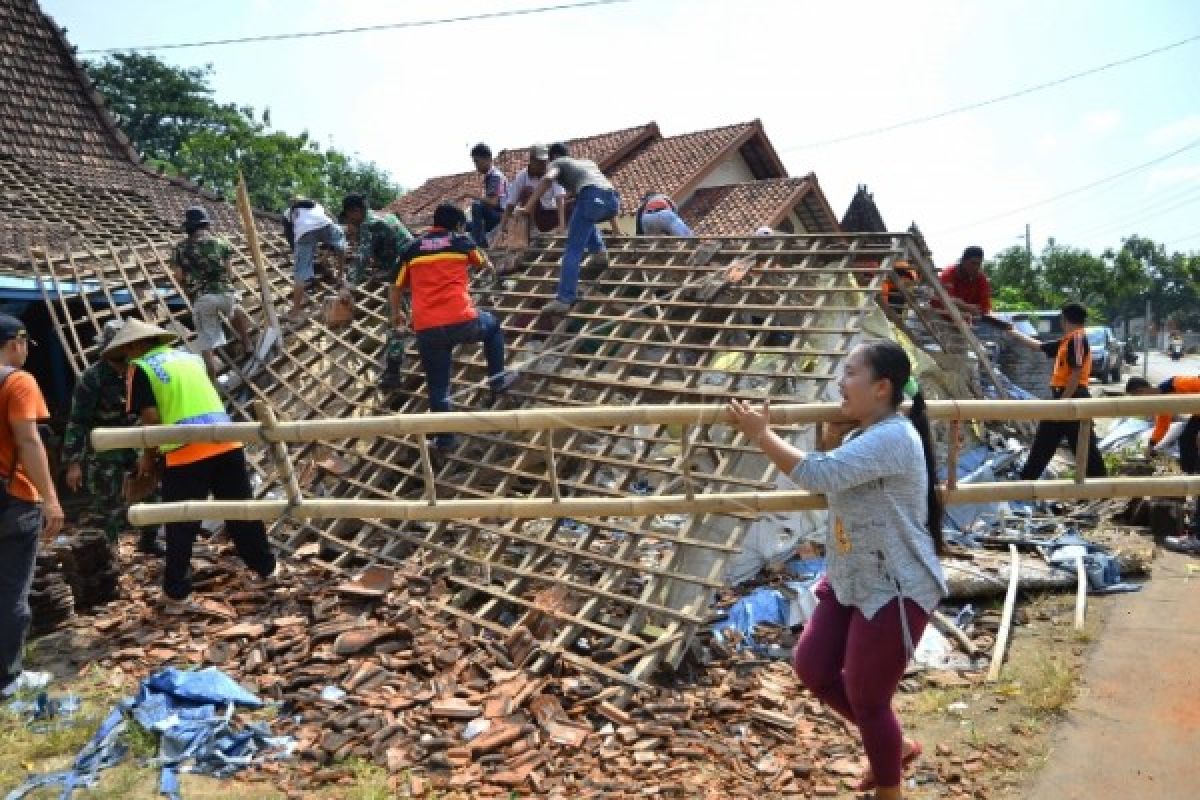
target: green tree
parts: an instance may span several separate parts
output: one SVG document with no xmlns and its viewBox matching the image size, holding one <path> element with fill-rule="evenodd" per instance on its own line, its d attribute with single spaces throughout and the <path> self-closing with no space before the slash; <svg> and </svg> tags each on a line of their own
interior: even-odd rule
<svg viewBox="0 0 1200 800">
<path fill-rule="evenodd" d="M 259 114 L 251 107 L 216 103 L 211 83 L 212 67 L 176 68 L 151 55 L 119 52 L 100 62 L 85 62 L 85 68 L 116 117 L 121 128 L 148 162 L 232 198 L 239 168 L 245 176 L 252 206 L 271 211 L 281 211 L 294 194 L 309 196 L 336 210 L 346 192 L 364 192 L 373 208 L 382 208 L 401 194 L 401 188 L 375 162 L 364 162 L 332 149 L 324 150 L 303 131 L 299 136 L 271 129 L 269 109 Z"/>
<path fill-rule="evenodd" d="M 1037 267 L 1030 259 L 1024 248 L 1014 246 L 1000 252 L 992 260 L 985 262 L 984 269 L 993 289 L 993 303 L 998 310 L 1017 311 L 1042 309 L 1047 306 L 1045 285 Z"/>
</svg>

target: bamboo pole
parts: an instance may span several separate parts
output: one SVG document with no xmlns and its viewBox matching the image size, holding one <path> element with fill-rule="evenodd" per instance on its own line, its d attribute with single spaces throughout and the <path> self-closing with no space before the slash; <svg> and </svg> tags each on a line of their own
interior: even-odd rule
<svg viewBox="0 0 1200 800">
<path fill-rule="evenodd" d="M 237 192 L 237 205 L 242 222 L 247 243 L 249 248 L 262 295 L 262 306 L 270 328 L 280 329 L 279 322 L 275 309 L 270 281 L 268 277 L 264 258 L 260 248 L 252 210 L 244 177 L 239 169 Z M 257 354 L 262 358 L 266 354 Z"/>
<path fill-rule="evenodd" d="M 662 404 L 639 406 L 590 406 L 499 411 L 380 415 L 368 417 L 328 418 L 279 422 L 279 441 L 294 442 L 443 432 L 463 433 L 533 431 L 585 427 L 626 427 L 634 425 L 729 424 L 731 419 L 723 404 Z M 1077 420 L 1093 418 L 1200 413 L 1200 395 L 1170 395 L 1162 396 L 1011 401 L 975 400 L 931 401 L 928 406 L 930 419 L 999 421 L 1032 420 Z M 236 422 L 217 425 L 185 425 L 95 429 L 91 439 L 96 451 L 152 447 L 175 442 L 260 442 L 261 423 Z M 846 421 L 835 402 L 771 406 L 771 420 L 774 425 L 809 424 L 824 421 Z"/>
<path fill-rule="evenodd" d="M 278 424 L 278 420 L 271 406 L 263 400 L 259 399 L 254 401 L 253 406 L 256 415 L 262 421 L 264 438 L 270 443 L 270 451 L 283 482 L 285 491 L 290 505 L 294 507 L 299 505 L 303 499 L 292 461 L 287 451 L 286 445 L 281 442 L 274 440 L 273 436 Z"/>
<path fill-rule="evenodd" d="M 947 475 L 946 488 L 950 490 L 957 488 L 957 478 L 960 434 L 960 420 L 953 419 L 949 421 L 948 440 L 947 467 Z"/>
<path fill-rule="evenodd" d="M 1086 612 L 1088 583 L 1084 560 L 1081 555 L 1077 555 L 1075 561 L 1077 576 L 1077 592 L 1075 608 L 1074 627 L 1075 631 L 1082 631 L 1085 626 L 1085 616 Z"/>
<path fill-rule="evenodd" d="M 1010 577 L 1004 606 L 1002 614 L 1001 626 L 999 630 L 987 676 L 987 682 L 992 683 L 998 680 L 1009 638 L 1012 624 L 1019 581 L 1019 572 L 1020 558 L 1016 545 L 1010 544 Z"/>
<path fill-rule="evenodd" d="M 1089 459 L 1090 440 L 1092 428 L 1092 419 L 1086 419 L 1079 422 L 1075 454 L 1075 481 L 1080 484 L 1084 483 L 1086 476 Z"/>
<path fill-rule="evenodd" d="M 689 501 L 685 494 L 602 498 L 568 498 L 558 501 L 548 498 L 489 498 L 444 500 L 434 506 L 424 502 L 351 498 L 310 498 L 287 512 L 292 519 L 387 519 L 413 521 L 437 521 L 491 517 L 522 519 L 557 517 L 641 517 L 672 513 L 749 515 L 827 508 L 824 496 L 802 491 L 704 493 Z M 1200 475 L 1096 479 L 1080 485 L 1072 481 L 1037 481 L 969 484 L 943 493 L 948 504 L 974 504 L 1012 500 L 1091 499 L 1124 497 L 1200 495 Z M 249 501 L 197 501 L 133 505 L 128 519 L 136 526 L 209 519 L 272 521 L 283 515 L 288 503 L 275 500 Z M 688 545 L 702 547 L 707 543 L 698 540 Z"/>
</svg>

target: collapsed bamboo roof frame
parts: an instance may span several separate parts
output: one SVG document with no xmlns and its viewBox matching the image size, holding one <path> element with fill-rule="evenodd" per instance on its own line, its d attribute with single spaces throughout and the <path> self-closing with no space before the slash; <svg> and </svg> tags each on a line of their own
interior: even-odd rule
<svg viewBox="0 0 1200 800">
<path fill-rule="evenodd" d="M 704 512 L 709 494 L 764 494 L 763 506 L 788 498 L 769 489 L 770 466 L 756 450 L 712 435 L 718 424 L 559 428 L 524 437 L 517 432 L 473 433 L 444 462 L 432 463 L 419 435 L 384 434 L 372 439 L 247 447 L 261 498 L 278 494 L 285 504 L 351 501 L 416 502 L 410 519 L 400 522 L 379 515 L 316 519 L 289 514 L 270 524 L 272 539 L 285 551 L 316 543 L 337 567 L 382 560 L 412 569 L 436 569 L 455 590 L 443 608 L 490 630 L 530 627 L 537 632 L 536 670 L 561 659 L 625 685 L 640 685 L 661 662 L 676 666 L 705 616 L 712 589 L 722 585 L 724 564 L 762 514 Z M 683 239 L 644 236 L 609 240 L 610 266 L 574 314 L 552 323 L 537 312 L 555 291 L 562 239 L 543 239 L 517 259 L 515 272 L 480 292 L 479 302 L 502 319 L 509 352 L 525 376 L 511 394 L 517 404 L 587 415 L 586 406 L 641 410 L 676 401 L 711 409 L 728 397 L 772 396 L 784 404 L 825 400 L 842 358 L 862 336 L 861 324 L 899 260 L 921 266 L 922 291 L 945 304 L 946 315 L 913 303 L 913 315 L 892 322 L 926 331 L 944 353 L 961 344 L 979 356 L 978 343 L 955 318 L 932 269 L 904 234 Z M 261 401 L 288 424 L 401 410 L 421 425 L 441 422 L 426 410 L 419 363 L 406 363 L 404 384 L 386 406 L 371 377 L 386 334 L 385 287 L 372 283 L 355 290 L 359 311 L 350 328 L 334 330 L 314 321 L 288 334 L 267 362 L 245 366 L 227 358 L 226 402 L 235 419 L 253 419 Z M 30 254 L 64 345 L 80 370 L 95 356 L 90 342 L 107 318 L 136 315 L 175 328 L 188 341 L 187 304 L 165 265 L 170 249 L 149 245 L 62 255 Z M 486 391 L 483 358 L 469 346 L 456 354 L 453 384 L 457 406 L 476 406 Z M 244 242 L 236 240 L 235 276 L 250 314 L 265 316 L 261 275 Z M 287 299 L 292 281 L 287 249 L 279 236 L 264 237 L 265 275 L 277 303 Z M 639 490 L 656 498 L 682 494 L 692 513 L 629 516 L 618 505 Z M 474 502 L 500 497 L 526 504 L 510 515 L 442 519 L 451 498 Z M 773 525 L 820 524 L 811 512 L 768 513 Z M 613 516 L 584 517 L 579 503 L 609 502 Z M 89 287 L 86 297 L 73 299 L 59 290 L 62 280 Z M 754 264 L 744 281 L 725 281 L 732 264 Z M 451 414 L 450 425 L 490 419 L 489 414 Z M 571 515 L 539 520 L 553 509 L 528 504 L 562 500 L 553 512 Z M 717 295 L 696 296 L 696 286 L 720 284 Z M 550 615 L 558 627 L 537 628 Z M 585 634 L 590 650 L 576 647 Z M 343 466 L 330 473 L 330 458 Z"/>
</svg>

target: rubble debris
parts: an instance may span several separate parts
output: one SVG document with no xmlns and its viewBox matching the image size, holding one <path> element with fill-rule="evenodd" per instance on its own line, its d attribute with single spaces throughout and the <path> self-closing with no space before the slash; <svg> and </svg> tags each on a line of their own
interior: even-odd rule
<svg viewBox="0 0 1200 800">
<path fill-rule="evenodd" d="M 550 798 L 620 796 L 698 797 L 712 796 L 701 762 L 727 776 L 720 797 L 813 796 L 823 786 L 841 787 L 840 769 L 861 756 L 857 741 L 833 713 L 799 689 L 785 660 L 765 660 L 750 650 L 722 649 L 707 631 L 696 640 L 711 657 L 697 683 L 639 691 L 627 697 L 586 670 L 560 659 L 542 676 L 514 666 L 517 660 L 504 633 L 461 623 L 440 612 L 425 576 L 399 572 L 382 598 L 365 598 L 339 592 L 347 577 L 316 561 L 290 561 L 290 585 L 266 591 L 250 589 L 252 575 L 238 572 L 232 552 L 223 542 L 198 542 L 195 570 L 206 586 L 193 597 L 195 612 L 164 621 L 157 606 L 160 565 L 132 558 L 132 544 L 123 544 L 132 563 L 122 574 L 123 600 L 71 621 L 63 650 L 99 653 L 97 663 L 143 679 L 168 665 L 201 664 L 218 668 L 267 702 L 283 704 L 272 733 L 295 737 L 295 761 L 246 772 L 238 780 L 263 779 L 294 795 L 347 780 L 346 758 L 364 758 L 389 771 L 410 792 L 470 787 L 471 797 L 504 799 L 512 792 Z M 975 775 L 939 756 L 923 766 L 931 780 L 953 780 L 965 797 L 981 785 Z M 986 612 L 967 630 L 977 647 L 988 652 L 998 619 Z M 753 636 L 757 642 L 789 648 L 794 634 L 783 626 L 757 626 Z M 336 653 L 339 638 L 363 631 L 362 648 L 344 657 Z M 979 679 L 977 673 L 958 672 L 967 682 Z M 793 576 L 777 574 L 768 579 L 780 582 Z"/>
</svg>

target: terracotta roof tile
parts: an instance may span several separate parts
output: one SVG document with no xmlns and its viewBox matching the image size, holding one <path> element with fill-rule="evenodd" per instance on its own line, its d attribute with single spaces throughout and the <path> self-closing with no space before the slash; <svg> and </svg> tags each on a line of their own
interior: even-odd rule
<svg viewBox="0 0 1200 800">
<path fill-rule="evenodd" d="M 640 150 L 610 173 L 610 177 L 621 195 L 623 213 L 633 214 L 645 192 L 652 191 L 662 192 L 677 197 L 713 166 L 714 160 L 724 152 L 739 145 L 762 129 L 756 122 L 738 124 L 659 139 Z"/>
<path fill-rule="evenodd" d="M 828 210 L 812 175 L 800 178 L 772 179 L 703 188 L 696 191 L 679 212 L 695 233 L 703 235 L 749 235 L 762 226 L 777 227 L 793 208 L 800 206 L 799 215 L 808 232 L 831 232 L 837 230 L 836 220 Z"/>
</svg>

